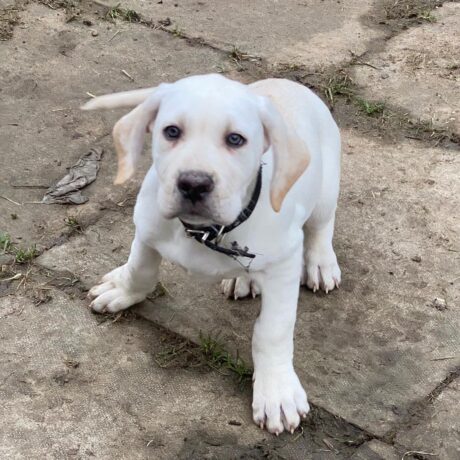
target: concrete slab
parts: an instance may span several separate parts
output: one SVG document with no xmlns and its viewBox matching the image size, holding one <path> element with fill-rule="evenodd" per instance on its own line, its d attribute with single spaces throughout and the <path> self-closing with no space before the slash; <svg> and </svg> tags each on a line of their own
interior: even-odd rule
<svg viewBox="0 0 460 460">
<path fill-rule="evenodd" d="M 212 1 L 158 0 L 126 0 L 122 6 L 134 9 L 147 18 L 157 21 L 169 18 L 170 24 L 168 28 L 178 33 L 185 32 L 188 36 L 202 38 L 214 45 L 229 51 L 234 47 L 248 54 L 265 58 L 272 64 L 283 63 L 302 64 L 315 69 L 333 64 L 341 64 L 351 59 L 351 52 L 358 54 L 363 53 L 371 41 L 385 34 L 375 25 L 366 25 L 365 21 L 378 2 L 372 0 L 339 2 L 335 0 L 325 0 L 321 2 L 289 0 L 282 1 L 272 0 L 254 0 L 250 2 L 242 0 L 229 2 L 224 0 Z"/>
<path fill-rule="evenodd" d="M 111 188 L 116 166 L 113 160 L 111 132 L 114 122 L 124 111 L 91 113 L 80 112 L 79 106 L 90 97 L 86 93 L 100 94 L 120 90 L 151 86 L 166 80 L 174 80 L 190 74 L 216 71 L 223 58 L 220 54 L 205 48 L 191 48 L 183 41 L 164 33 L 124 22 L 115 24 L 97 19 L 89 12 L 84 14 L 92 25 L 88 26 L 81 21 L 66 22 L 65 11 L 51 9 L 39 4 L 30 3 L 25 11 L 20 12 L 21 22 L 14 30 L 13 39 L 1 43 L 0 54 L 2 69 L 0 76 L 0 154 L 2 161 L 0 172 L 0 195 L 18 203 L 29 203 L 21 206 L 0 197 L 0 230 L 9 232 L 17 242 L 23 241 L 24 245 L 36 244 L 45 247 L 66 231 L 65 216 L 75 216 L 83 223 L 91 221 L 98 212 L 94 202 L 108 201 L 114 204 L 125 200 L 128 188 Z M 38 204 L 47 188 L 66 174 L 66 170 L 93 146 L 103 147 L 106 153 L 95 185 L 90 186 L 84 191 L 91 200 L 83 206 L 42 205 Z M 122 71 L 126 71 L 135 81 L 129 79 Z"/>
<path fill-rule="evenodd" d="M 459 242 L 458 228 L 459 186 L 456 178 L 460 160 L 455 152 L 426 147 L 413 141 L 398 145 L 385 145 L 349 132 L 344 132 L 343 184 L 337 222 L 336 247 L 344 281 L 342 288 L 326 296 L 303 291 L 300 299 L 296 338 L 296 366 L 314 403 L 375 434 L 382 435 L 402 419 L 411 402 L 427 395 L 457 362 L 441 358 L 460 355 L 458 302 Z M 252 323 L 258 314 L 258 301 L 246 300 L 236 302 L 224 301 L 216 285 L 204 286 L 169 264 L 164 264 L 162 279 L 169 294 L 143 304 L 137 311 L 146 317 L 196 341 L 201 333 L 217 335 L 233 350 L 237 349 L 244 357 L 249 358 Z M 112 215 L 108 215 L 95 227 L 67 244 L 49 251 L 38 259 L 39 264 L 54 270 L 63 267 L 78 275 L 88 287 L 104 272 L 125 261 L 132 224 L 126 215 L 111 223 Z M 447 309 L 438 309 L 433 300 L 440 297 L 446 300 Z M 122 243 L 122 252 L 114 251 Z"/>
<path fill-rule="evenodd" d="M 432 21 L 405 31 L 388 41 L 382 52 L 370 55 L 366 62 L 372 66 L 353 66 L 351 76 L 363 89 L 363 94 L 367 99 L 384 101 L 399 106 L 409 113 L 411 117 L 433 123 L 436 127 L 447 128 L 460 134 L 460 72 L 458 63 L 460 59 L 460 4 L 446 1 L 443 6 L 430 13 Z"/>
<path fill-rule="evenodd" d="M 457 379 L 444 389 L 434 402 L 427 408 L 426 412 L 419 417 L 409 429 L 404 429 L 396 436 L 396 442 L 401 444 L 413 451 L 425 452 L 443 460 L 455 459 L 460 457 L 460 423 L 458 415 L 458 410 L 460 399 L 460 381 Z"/>
<path fill-rule="evenodd" d="M 114 459 L 169 459 L 192 460 L 203 458 L 226 460 L 238 458 L 264 459 L 277 458 L 327 460 L 340 456 L 348 458 L 354 452 L 353 443 L 359 443 L 363 435 L 357 428 L 315 408 L 295 435 L 272 436 L 252 424 L 250 383 L 242 386 L 225 370 L 215 371 L 199 361 L 199 353 L 180 356 L 171 367 L 161 356 L 173 348 L 184 351 L 190 346 L 149 322 L 130 315 L 113 322 L 92 314 L 78 298 L 52 289 L 46 291 L 51 300 L 37 305 L 22 294 L 0 298 L 0 344 L 2 348 L 0 359 L 0 397 L 2 402 L 0 424 L 0 457 L 11 459 Z M 27 291 L 42 284 L 39 279 L 28 279 Z"/>
<path fill-rule="evenodd" d="M 234 451 L 251 451 L 257 443 L 263 442 L 267 435 L 250 422 L 250 391 L 241 391 L 231 378 L 204 370 L 162 368 L 157 365 L 155 356 L 164 346 L 164 333 L 150 323 L 137 319 L 100 323 L 79 300 L 72 299 L 59 291 L 51 290 L 51 302 L 36 306 L 24 296 L 0 297 L 1 388 L 0 457 L 13 459 L 74 458 L 84 459 L 91 458 L 162 459 L 185 458 L 201 440 L 207 441 L 202 448 L 233 445 Z"/>
</svg>

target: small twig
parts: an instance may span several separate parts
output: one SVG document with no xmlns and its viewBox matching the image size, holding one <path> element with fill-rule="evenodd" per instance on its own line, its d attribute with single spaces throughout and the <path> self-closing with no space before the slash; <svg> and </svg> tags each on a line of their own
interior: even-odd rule
<svg viewBox="0 0 460 460">
<path fill-rule="evenodd" d="M 361 61 L 357 61 L 351 64 L 354 65 L 359 65 L 368 66 L 372 68 L 377 70 L 381 70 L 381 68 L 379 68 L 367 62 Z"/>
<path fill-rule="evenodd" d="M 89 92 L 86 92 L 87 95 L 92 98 L 96 98 L 97 97 L 93 94 Z"/>
<path fill-rule="evenodd" d="M 39 2 L 53 10 L 56 10 L 56 8 L 49 3 L 45 1 L 41 0 L 43 1 Z"/>
<path fill-rule="evenodd" d="M 135 81 L 133 77 L 126 71 L 122 69 L 121 72 L 126 76 L 133 82 Z"/>
<path fill-rule="evenodd" d="M 16 205 L 21 206 L 22 204 L 15 201 L 5 196 L 1 195 L 0 194 L 0 198 L 2 198 Z"/>
<path fill-rule="evenodd" d="M 49 188 L 49 185 L 43 185 L 37 184 L 38 185 L 33 185 L 23 184 L 25 185 L 19 184 L 9 184 L 14 188 L 34 188 L 45 189 Z"/>
<path fill-rule="evenodd" d="M 446 356 L 448 357 L 444 357 L 431 359 L 431 361 L 438 361 L 454 359 L 458 356 Z"/>
<path fill-rule="evenodd" d="M 437 454 L 433 453 L 426 452 L 420 451 L 409 451 L 405 452 L 401 460 L 403 460 L 407 457 L 406 456 L 414 454 L 424 455 L 433 456 L 437 456 Z"/>
<path fill-rule="evenodd" d="M 290 442 L 290 443 L 294 443 L 295 442 L 303 435 L 304 431 L 303 427 L 301 425 L 300 427 L 300 431 L 301 429 L 300 433 L 295 436 Z"/>
<path fill-rule="evenodd" d="M 114 318 L 111 322 L 112 324 L 119 321 L 123 316 L 123 312 L 119 312 Z"/>
<path fill-rule="evenodd" d="M 111 41 L 120 33 L 120 30 L 117 30 L 108 41 L 110 42 Z"/>
<path fill-rule="evenodd" d="M 30 273 L 32 269 L 33 268 L 29 268 L 23 276 L 16 289 L 17 292 L 23 283 L 24 284 L 24 288 Z"/>
<path fill-rule="evenodd" d="M 0 282 L 5 281 L 10 281 L 19 279 L 22 275 L 21 273 L 16 273 L 15 275 L 9 278 L 4 279 L 0 279 Z"/>
<path fill-rule="evenodd" d="M 355 54 L 352 50 L 348 50 L 351 55 L 352 59 L 356 59 L 355 61 L 351 62 L 351 65 L 363 65 L 368 66 L 377 70 L 381 70 L 381 69 L 367 62 L 361 60 L 356 53 Z"/>
</svg>

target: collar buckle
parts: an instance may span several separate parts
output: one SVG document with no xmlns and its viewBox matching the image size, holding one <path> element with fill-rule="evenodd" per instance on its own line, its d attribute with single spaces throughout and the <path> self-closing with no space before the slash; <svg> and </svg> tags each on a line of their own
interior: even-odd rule
<svg viewBox="0 0 460 460">
<path fill-rule="evenodd" d="M 206 241 L 210 234 L 210 232 L 208 231 L 199 230 L 188 228 L 185 229 L 185 230 L 187 237 L 192 238 L 193 238 L 202 242 Z"/>
</svg>

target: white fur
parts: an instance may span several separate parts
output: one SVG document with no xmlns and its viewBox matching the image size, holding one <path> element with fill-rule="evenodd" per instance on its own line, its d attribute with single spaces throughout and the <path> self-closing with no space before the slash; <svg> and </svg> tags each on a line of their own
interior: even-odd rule
<svg viewBox="0 0 460 460">
<path fill-rule="evenodd" d="M 151 125 L 154 164 L 147 173 L 139 193 L 134 213 L 136 232 L 128 262 L 105 276 L 102 284 L 91 289 L 92 307 L 95 311 L 116 312 L 144 299 L 157 284 L 161 259 L 165 258 L 183 267 L 190 272 L 221 280 L 225 295 L 236 298 L 251 294 L 262 294 L 262 309 L 254 328 L 253 342 L 254 380 L 253 413 L 254 421 L 277 435 L 285 429 L 292 432 L 309 409 L 306 395 L 293 368 L 293 336 L 300 283 L 314 290 L 322 288 L 327 292 L 340 284 L 340 272 L 332 244 L 335 211 L 339 189 L 340 161 L 340 138 L 338 129 L 325 105 L 307 88 L 286 80 L 265 80 L 246 86 L 216 75 L 206 75 L 187 78 L 158 89 L 142 90 L 128 94 L 103 96 L 90 102 L 92 108 L 136 105 L 142 102 L 154 112 Z M 189 221 L 204 224 L 211 222 L 230 224 L 249 200 L 261 160 L 264 164 L 261 196 L 252 216 L 226 236 L 226 242 L 236 241 L 257 255 L 247 271 L 235 260 L 212 250 L 187 237 L 177 216 L 182 216 L 180 196 L 176 188 L 177 174 L 187 169 L 198 169 L 210 173 L 217 183 L 207 203 L 205 217 L 188 216 Z M 310 154 L 310 163 L 287 193 L 279 212 L 274 212 L 273 190 L 288 177 L 281 170 L 295 163 L 295 152 L 284 152 L 285 158 L 274 157 L 274 148 L 278 148 L 284 132 L 290 131 L 286 136 L 298 136 Z M 183 141 L 174 146 L 161 134 L 164 126 L 174 123 L 185 125 Z M 228 151 L 222 140 L 228 130 L 245 134 L 248 144 L 234 151 Z M 268 112 L 277 112 L 267 123 Z M 276 134 L 264 131 L 279 130 Z M 134 118 L 124 117 L 131 123 Z"/>
</svg>

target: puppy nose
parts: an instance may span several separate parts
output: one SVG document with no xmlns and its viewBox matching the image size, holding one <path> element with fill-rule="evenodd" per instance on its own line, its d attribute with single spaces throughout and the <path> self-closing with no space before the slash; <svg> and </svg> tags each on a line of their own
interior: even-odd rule
<svg viewBox="0 0 460 460">
<path fill-rule="evenodd" d="M 214 188 L 214 181 L 210 175 L 201 171 L 187 171 L 180 174 L 177 182 L 177 186 L 182 196 L 187 199 L 195 203 L 204 199 Z"/>
</svg>

